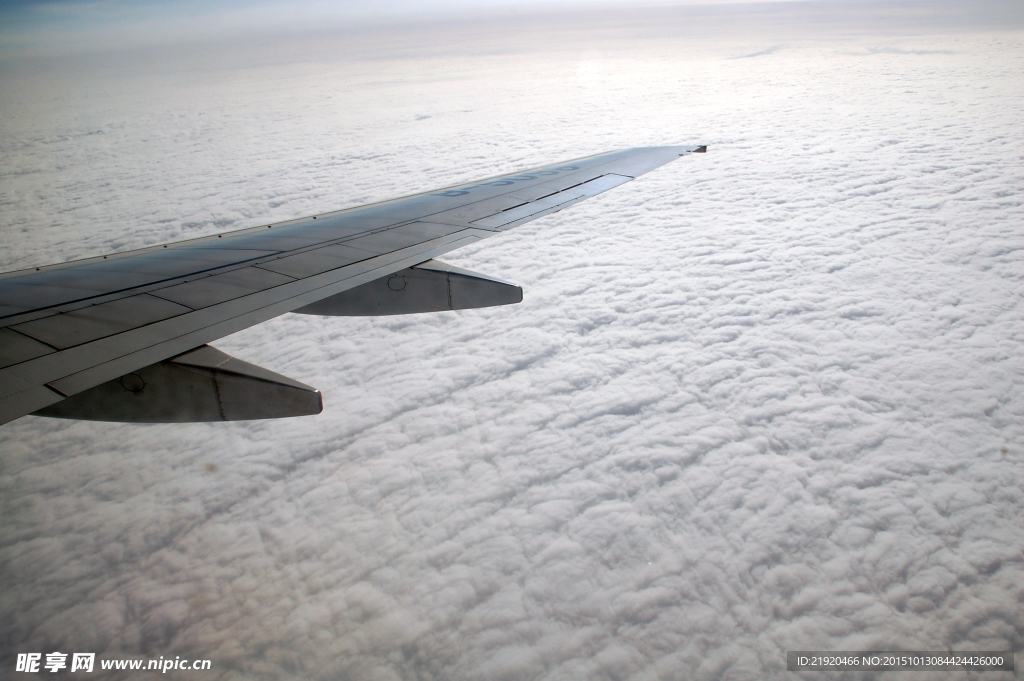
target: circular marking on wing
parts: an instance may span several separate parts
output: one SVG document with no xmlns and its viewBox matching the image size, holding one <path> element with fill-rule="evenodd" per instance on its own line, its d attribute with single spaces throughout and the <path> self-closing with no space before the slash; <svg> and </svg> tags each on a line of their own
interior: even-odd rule
<svg viewBox="0 0 1024 681">
<path fill-rule="evenodd" d="M 387 284 L 389 289 L 393 291 L 403 291 L 406 287 L 406 282 L 404 278 L 399 276 L 393 276 L 388 279 Z"/>
<path fill-rule="evenodd" d="M 143 378 L 139 375 L 135 373 L 131 373 L 121 377 L 120 383 L 125 390 L 134 394 L 139 394 L 145 389 L 146 384 Z"/>
</svg>

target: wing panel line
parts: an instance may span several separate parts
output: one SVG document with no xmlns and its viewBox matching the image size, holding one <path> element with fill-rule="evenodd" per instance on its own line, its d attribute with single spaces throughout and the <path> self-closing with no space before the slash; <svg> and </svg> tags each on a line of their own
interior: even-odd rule
<svg viewBox="0 0 1024 681">
<path fill-rule="evenodd" d="M 391 259 L 394 253 L 380 257 L 388 259 L 375 268 L 282 301 L 278 301 L 257 309 L 196 329 L 191 332 L 144 347 L 130 353 L 46 383 L 63 394 L 71 395 L 153 363 L 270 319 L 302 306 L 373 280 L 382 276 L 381 271 L 389 268 L 396 271 L 438 256 L 478 240 L 478 236 L 467 236 L 444 245 L 423 249 L 412 247 L 398 259 Z"/>
</svg>

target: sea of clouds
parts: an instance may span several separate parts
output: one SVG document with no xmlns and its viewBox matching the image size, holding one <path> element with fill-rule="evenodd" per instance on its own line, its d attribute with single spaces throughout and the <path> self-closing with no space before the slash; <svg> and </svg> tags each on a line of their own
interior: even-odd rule
<svg viewBox="0 0 1024 681">
<path fill-rule="evenodd" d="M 97 652 L 99 657 L 210 658 L 213 671 L 167 674 L 180 679 L 784 679 L 787 649 L 1024 650 L 1024 166 L 1021 26 L 848 13 L 830 21 L 835 5 L 801 4 L 547 14 L 353 32 L 335 30 L 226 44 L 7 62 L 0 71 L 0 266 L 7 270 L 254 226 L 618 148 L 651 144 L 706 143 L 709 148 L 578 206 L 464 249 L 444 260 L 522 284 L 526 298 L 519 306 L 399 317 L 336 319 L 288 315 L 222 340 L 216 347 L 322 389 L 326 408 L 320 416 L 268 422 L 140 426 L 25 418 L 0 428 L 0 658 L 5 678 L 17 652 Z M 914 678 L 964 678 L 963 673 L 919 673 Z"/>
</svg>

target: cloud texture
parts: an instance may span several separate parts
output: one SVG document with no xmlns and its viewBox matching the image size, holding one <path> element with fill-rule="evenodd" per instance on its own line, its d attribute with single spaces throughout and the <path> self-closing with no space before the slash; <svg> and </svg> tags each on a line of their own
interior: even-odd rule
<svg viewBox="0 0 1024 681">
<path fill-rule="evenodd" d="M 1024 429 L 1024 301 L 1024 188 L 1020 30 L 929 35 L 829 31 L 807 37 L 798 8 L 784 22 L 708 34 L 685 12 L 639 19 L 545 22 L 510 39 L 499 24 L 473 24 L 438 37 L 400 31 L 183 53 L 77 63 L 27 62 L 5 71 L 2 128 L 0 184 L 4 270 L 291 218 L 624 146 L 694 142 L 711 147 L 586 203 L 456 253 L 446 261 L 523 284 L 526 300 L 516 307 L 376 319 L 328 319 L 289 315 L 215 343 L 223 350 L 321 388 L 326 411 L 318 417 L 241 424 L 130 426 L 26 418 L 1 428 L 0 631 L 5 669 L 15 652 L 95 651 L 103 658 L 129 656 L 211 658 L 217 679 L 784 679 L 786 649 L 1021 649 L 1024 632 Z"/>
</svg>

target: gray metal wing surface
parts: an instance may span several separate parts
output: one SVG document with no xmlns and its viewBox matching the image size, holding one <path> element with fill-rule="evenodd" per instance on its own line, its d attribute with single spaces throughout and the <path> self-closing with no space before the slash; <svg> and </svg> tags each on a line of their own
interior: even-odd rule
<svg viewBox="0 0 1024 681">
<path fill-rule="evenodd" d="M 76 417 L 73 396 L 112 394 L 107 384 L 116 380 L 131 396 L 144 393 L 143 369 L 162 362 L 175 361 L 174 372 L 186 371 L 198 385 L 210 379 L 215 398 L 210 409 L 229 420 L 226 409 L 240 418 L 270 418 L 226 406 L 222 385 L 242 379 L 275 384 L 278 390 L 296 390 L 309 387 L 229 357 L 202 365 L 192 358 L 214 356 L 197 351 L 208 343 L 290 311 L 333 315 L 324 299 L 345 300 L 341 293 L 369 285 L 376 280 L 395 282 L 395 274 L 428 262 L 447 252 L 583 201 L 684 155 L 706 149 L 694 146 L 630 148 L 385 202 L 193 240 L 0 275 L 0 424 L 40 410 L 43 415 Z M 418 271 L 424 277 L 477 281 L 474 273 L 434 265 Z M 464 284 L 462 290 L 479 290 Z"/>
</svg>

